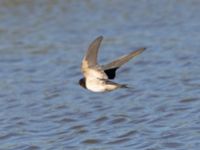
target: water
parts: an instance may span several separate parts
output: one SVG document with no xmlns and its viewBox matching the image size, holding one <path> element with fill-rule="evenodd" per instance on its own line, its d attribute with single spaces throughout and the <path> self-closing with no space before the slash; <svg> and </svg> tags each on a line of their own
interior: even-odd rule
<svg viewBox="0 0 200 150">
<path fill-rule="evenodd" d="M 5 0 L 0 2 L 0 124 L 0 150 L 9 150 L 63 149 L 70 150 L 101 150 L 120 149 L 128 150 L 133 149 L 148 150 L 167 149 L 186 150 L 198 150 L 200 146 L 200 71 L 199 34 L 200 30 L 199 9 L 200 4 L 198 0 L 188 1 L 184 0 L 180 1 L 119 1 L 94 0 L 76 1 L 53 1 Z M 148 48 L 145 52 L 121 68 L 118 72 L 116 81 L 120 83 L 127 83 L 135 88 L 131 90 L 123 89 L 107 93 L 92 93 L 81 88 L 77 83 L 82 76 L 80 70 L 81 60 L 90 42 L 99 35 L 104 35 L 104 40 L 100 49 L 99 62 L 108 61 L 141 47 Z"/>
</svg>

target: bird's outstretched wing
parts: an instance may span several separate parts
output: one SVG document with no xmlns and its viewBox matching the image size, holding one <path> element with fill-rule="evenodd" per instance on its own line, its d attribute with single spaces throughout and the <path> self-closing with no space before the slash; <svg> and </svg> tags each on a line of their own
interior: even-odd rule
<svg viewBox="0 0 200 150">
<path fill-rule="evenodd" d="M 90 45 L 82 61 L 82 67 L 81 65 L 82 70 L 83 72 L 83 70 L 93 66 L 96 66 L 97 64 L 97 58 L 98 52 L 101 42 L 103 38 L 103 36 L 100 36 L 96 38 Z"/>
<path fill-rule="evenodd" d="M 146 48 L 141 48 L 128 54 L 118 58 L 118 59 L 115 60 L 110 63 L 107 64 L 102 66 L 102 67 L 104 70 L 104 71 L 116 68 L 118 68 L 127 62 L 134 57 L 138 55 L 144 51 L 145 49 Z"/>
<path fill-rule="evenodd" d="M 116 70 L 121 66 L 127 62 L 134 57 L 138 55 L 144 51 L 145 49 L 146 48 L 141 48 L 137 50 L 132 52 L 117 59 L 113 61 L 112 62 L 102 66 L 102 67 L 104 71 L 108 77 L 110 79 L 114 79 L 116 74 Z"/>
</svg>

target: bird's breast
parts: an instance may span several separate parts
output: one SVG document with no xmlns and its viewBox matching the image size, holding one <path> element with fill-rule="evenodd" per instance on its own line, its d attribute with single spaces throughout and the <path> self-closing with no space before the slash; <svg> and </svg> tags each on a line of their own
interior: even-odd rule
<svg viewBox="0 0 200 150">
<path fill-rule="evenodd" d="M 86 79 L 86 85 L 87 89 L 88 89 L 94 92 L 102 92 L 106 91 L 106 87 L 103 81 L 102 81 L 98 79 L 94 79 L 88 78 L 90 79 Z"/>
<path fill-rule="evenodd" d="M 118 84 L 116 84 L 106 83 L 105 80 L 98 79 L 94 79 L 88 78 L 90 79 L 86 79 L 86 85 L 87 89 L 88 89 L 94 92 L 102 92 L 111 91 L 116 89 L 120 87 L 116 85 Z"/>
</svg>

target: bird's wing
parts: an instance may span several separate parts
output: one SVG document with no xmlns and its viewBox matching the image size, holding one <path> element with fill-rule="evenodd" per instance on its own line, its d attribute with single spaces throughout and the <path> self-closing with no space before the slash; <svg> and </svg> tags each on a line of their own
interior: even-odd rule
<svg viewBox="0 0 200 150">
<path fill-rule="evenodd" d="M 82 61 L 82 67 L 81 65 L 82 71 L 83 71 L 88 68 L 92 66 L 96 66 L 97 64 L 97 56 L 100 45 L 103 38 L 103 36 L 100 36 L 96 38 L 90 45 L 87 51 L 85 56 L 84 57 Z"/>
<path fill-rule="evenodd" d="M 108 79 L 114 79 L 116 75 L 116 70 L 119 68 L 112 68 L 110 69 L 104 70 L 105 73 L 108 77 Z"/>
<path fill-rule="evenodd" d="M 114 71 L 116 71 L 117 67 L 118 68 L 127 62 L 134 57 L 138 55 L 144 51 L 145 49 L 146 48 L 141 48 L 137 50 L 132 52 L 117 59 L 113 61 L 112 62 L 102 66 L 103 70 L 105 71 L 110 70 L 116 68 Z"/>
</svg>

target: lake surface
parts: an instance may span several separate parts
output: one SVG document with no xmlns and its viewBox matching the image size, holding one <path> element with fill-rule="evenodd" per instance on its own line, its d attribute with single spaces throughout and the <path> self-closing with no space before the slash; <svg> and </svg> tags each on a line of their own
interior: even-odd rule
<svg viewBox="0 0 200 150">
<path fill-rule="evenodd" d="M 125 1 L 87 0 L 83 1 L 15 0 L 1 0 L 0 5 L 0 150 L 93 150 L 167 150 L 171 149 L 182 150 L 199 150 L 200 144 L 200 23 L 199 17 L 200 11 L 200 2 L 196 0 L 161 1 L 157 0 Z M 122 89 L 107 93 L 93 93 L 82 88 L 78 85 L 78 81 L 82 76 L 80 70 L 81 60 L 91 41 L 100 35 L 104 36 L 98 60 L 102 63 L 107 62 L 140 47 L 147 47 L 146 51 L 119 69 L 117 75 L 116 82 L 129 84 L 134 89 Z"/>
</svg>

